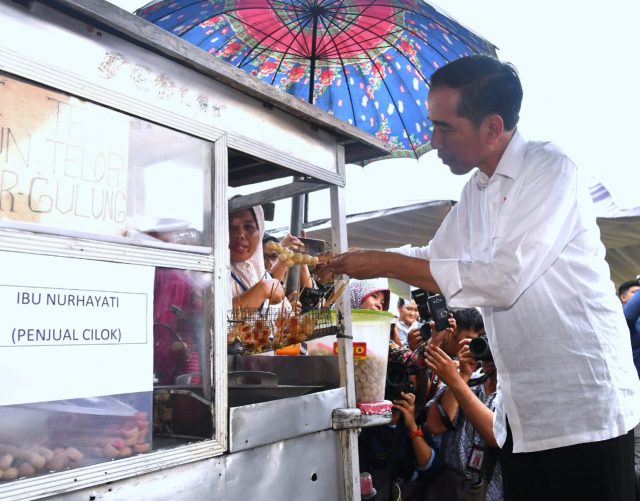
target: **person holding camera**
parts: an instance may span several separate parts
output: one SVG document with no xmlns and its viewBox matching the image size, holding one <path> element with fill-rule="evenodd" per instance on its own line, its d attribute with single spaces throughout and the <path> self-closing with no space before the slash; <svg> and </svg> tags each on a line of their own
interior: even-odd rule
<svg viewBox="0 0 640 501">
<path fill-rule="evenodd" d="M 428 246 L 387 251 L 362 250 L 336 255 L 325 264 L 329 273 L 357 278 L 389 277 L 429 291 L 442 292 L 451 308 L 481 307 L 498 374 L 498 394 L 493 428 L 500 450 L 505 498 L 510 501 L 581 499 L 599 501 L 629 501 L 634 499 L 633 428 L 640 420 L 640 385 L 633 362 L 626 324 L 612 281 L 585 176 L 555 144 L 525 140 L 517 128 L 523 92 L 516 68 L 493 57 L 475 55 L 453 61 L 433 72 L 426 100 L 433 129 L 430 144 L 454 174 L 464 175 L 477 168 L 463 189 L 460 199 L 447 215 Z"/>
<path fill-rule="evenodd" d="M 363 428 L 358 438 L 359 461 L 360 471 L 371 473 L 376 493 L 375 501 L 391 500 L 392 485 L 396 484 L 401 492 L 403 501 L 429 501 L 425 496 L 426 487 L 442 467 L 432 438 L 423 422 L 418 422 L 416 418 L 416 395 L 411 376 L 418 370 L 398 351 L 390 353 L 385 398 L 393 403 L 391 423 L 387 425 Z"/>
<path fill-rule="evenodd" d="M 418 307 L 415 300 L 406 300 L 400 297 L 397 303 L 398 319 L 393 323 L 392 340 L 399 346 L 407 346 L 412 349 L 415 349 L 415 343 L 420 337 L 420 328 L 422 325 L 418 318 Z M 413 340 L 414 346 L 410 346 Z"/>
<path fill-rule="evenodd" d="M 429 499 L 435 501 L 442 500 L 459 501 L 476 500 L 500 501 L 504 498 L 501 471 L 497 458 L 497 443 L 493 430 L 493 424 L 497 386 L 497 372 L 485 335 L 477 337 L 465 338 L 460 341 L 457 355 L 458 363 L 440 346 L 437 339 L 432 340 L 425 354 L 426 363 L 445 383 L 437 395 L 428 404 L 427 424 L 429 431 L 435 435 L 443 434 L 440 450 L 445 471 L 431 484 Z"/>
</svg>

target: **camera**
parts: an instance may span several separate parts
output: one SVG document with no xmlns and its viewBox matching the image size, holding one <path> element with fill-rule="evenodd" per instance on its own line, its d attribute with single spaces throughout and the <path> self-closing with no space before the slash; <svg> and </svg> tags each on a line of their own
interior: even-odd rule
<svg viewBox="0 0 640 501">
<path fill-rule="evenodd" d="M 413 384 L 409 378 L 410 374 L 408 369 L 403 362 L 395 361 L 389 361 L 387 367 L 385 391 L 385 399 L 392 401 L 402 399 L 401 392 L 408 393 L 415 393 L 415 389 Z"/>
<path fill-rule="evenodd" d="M 301 313 L 305 313 L 309 311 L 318 309 L 322 306 L 322 302 L 327 288 L 321 287 L 323 288 L 318 287 L 310 288 L 304 287 L 298 299 L 301 305 Z"/>
<path fill-rule="evenodd" d="M 411 291 L 412 298 L 416 303 L 420 320 L 423 324 L 420 328 L 420 334 L 423 341 L 427 341 L 431 336 L 431 327 L 428 322 L 429 318 L 428 301 L 428 293 L 421 289 L 416 289 Z"/>
<path fill-rule="evenodd" d="M 449 311 L 444 297 L 440 294 L 436 294 L 428 297 L 428 306 L 431 317 L 435 324 L 436 331 L 440 331 L 449 327 Z"/>
<path fill-rule="evenodd" d="M 446 304 L 445 298 L 440 294 L 430 294 L 422 289 L 414 289 L 411 293 L 413 299 L 416 303 L 421 321 L 425 322 L 427 332 L 427 336 L 422 335 L 424 340 L 428 339 L 432 333 L 428 323 L 429 318 L 434 321 L 436 331 L 440 331 L 449 327 L 449 310 Z"/>
<path fill-rule="evenodd" d="M 303 237 L 297 237 L 304 245 L 304 253 L 313 256 L 317 256 L 322 254 L 325 252 L 327 245 L 326 241 L 322 240 Z"/>
<path fill-rule="evenodd" d="M 471 339 L 469 346 L 469 350 L 473 358 L 478 361 L 493 361 L 492 353 L 491 352 L 487 337 L 483 335 L 476 338 Z"/>
</svg>

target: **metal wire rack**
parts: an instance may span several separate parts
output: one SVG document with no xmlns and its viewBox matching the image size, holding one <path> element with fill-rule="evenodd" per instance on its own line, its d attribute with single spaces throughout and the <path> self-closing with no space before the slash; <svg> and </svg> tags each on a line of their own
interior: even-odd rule
<svg viewBox="0 0 640 501">
<path fill-rule="evenodd" d="M 258 353 L 272 350 L 324 336 L 337 334 L 339 330 L 335 310 L 327 309 L 318 309 L 299 314 L 288 315 L 280 311 L 273 309 L 262 311 L 254 309 L 234 309 L 228 313 L 228 328 L 227 337 L 229 353 L 234 354 L 238 353 L 247 354 Z"/>
</svg>

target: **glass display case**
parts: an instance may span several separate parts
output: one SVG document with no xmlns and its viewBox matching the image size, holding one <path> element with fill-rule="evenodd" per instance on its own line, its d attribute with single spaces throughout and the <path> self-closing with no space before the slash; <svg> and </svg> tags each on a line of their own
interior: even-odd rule
<svg viewBox="0 0 640 501">
<path fill-rule="evenodd" d="M 255 497 L 259 483 L 276 498 L 321 499 L 350 498 L 359 493 L 354 458 L 357 425 L 332 426 L 333 409 L 355 405 L 352 357 L 348 322 L 337 359 L 324 357 L 312 384 L 303 385 L 295 376 L 310 372 L 311 364 L 285 363 L 284 376 L 256 398 L 245 394 L 247 378 L 229 377 L 228 339 L 231 298 L 228 214 L 234 209 L 268 203 L 322 189 L 331 190 L 332 218 L 339 223 L 331 244 L 334 251 L 346 250 L 343 194 L 345 161 L 366 161 L 388 153 L 384 143 L 267 86 L 104 1 L 58 0 L 54 2 L 0 1 L 0 243 L 0 306 L 0 377 L 5 383 L 0 399 L 0 498 L 31 499 L 60 495 L 70 500 L 97 497 L 120 499 L 164 498 L 179 492 L 193 499 L 216 498 L 237 500 Z M 231 199 L 227 190 L 273 179 L 284 180 L 280 186 Z M 328 323 L 308 317 L 303 332 L 339 332 L 334 317 Z M 238 372 L 267 359 L 267 355 L 246 356 Z M 281 334 L 301 334 L 288 321 Z M 284 469 L 293 473 L 286 484 L 276 475 Z M 265 457 L 277 466 L 265 472 Z"/>
</svg>

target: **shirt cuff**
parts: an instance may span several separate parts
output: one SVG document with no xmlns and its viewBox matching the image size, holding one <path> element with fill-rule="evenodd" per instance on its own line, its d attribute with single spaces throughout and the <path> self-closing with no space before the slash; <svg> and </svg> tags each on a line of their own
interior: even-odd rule
<svg viewBox="0 0 640 501">
<path fill-rule="evenodd" d="M 430 268 L 431 274 L 438 285 L 442 293 L 445 297 L 450 306 L 455 306 L 452 302 L 452 297 L 462 290 L 462 286 L 458 264 L 458 260 L 450 259 L 439 259 L 430 261 Z"/>
<path fill-rule="evenodd" d="M 431 451 L 432 451 L 430 457 L 428 461 L 425 465 L 421 466 L 416 466 L 416 470 L 420 472 L 423 472 L 428 470 L 433 466 L 435 459 L 436 455 L 436 451 L 432 446 Z"/>
</svg>

